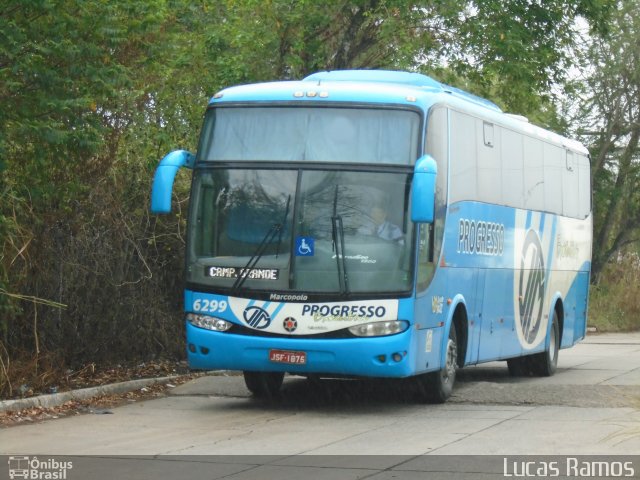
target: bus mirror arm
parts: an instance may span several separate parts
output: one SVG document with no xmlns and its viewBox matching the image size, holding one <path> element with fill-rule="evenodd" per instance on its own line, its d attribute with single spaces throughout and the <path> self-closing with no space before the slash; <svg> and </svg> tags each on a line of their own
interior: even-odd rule
<svg viewBox="0 0 640 480">
<path fill-rule="evenodd" d="M 151 212 L 155 214 L 166 214 L 171 212 L 171 200 L 173 185 L 177 171 L 182 167 L 193 168 L 195 161 L 194 155 L 187 151 L 183 150 L 176 150 L 166 155 L 161 161 L 155 172 L 152 189 L 151 198 Z"/>
<path fill-rule="evenodd" d="M 412 209 L 411 218 L 414 223 L 430 223 L 434 221 L 435 199 L 435 191 L 437 171 L 437 164 L 434 158 L 429 155 L 424 155 L 417 160 L 415 166 L 414 171 L 412 195 Z"/>
</svg>

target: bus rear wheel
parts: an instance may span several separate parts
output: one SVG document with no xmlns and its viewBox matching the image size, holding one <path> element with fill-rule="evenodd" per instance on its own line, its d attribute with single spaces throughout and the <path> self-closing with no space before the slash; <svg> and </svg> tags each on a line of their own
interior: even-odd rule
<svg viewBox="0 0 640 480">
<path fill-rule="evenodd" d="M 284 374 L 283 372 L 266 372 L 244 371 L 243 373 L 246 386 L 251 393 L 256 397 L 261 398 L 266 398 L 270 399 L 278 396 L 283 382 Z"/>
<path fill-rule="evenodd" d="M 508 359 L 507 363 L 510 375 L 515 376 L 552 376 L 555 372 L 557 368 L 560 340 L 558 314 L 554 311 L 550 330 L 549 347 L 543 352 L 531 355 Z"/>
<path fill-rule="evenodd" d="M 445 355 L 445 364 L 441 370 L 417 376 L 418 386 L 421 398 L 426 401 L 432 403 L 445 403 L 451 395 L 454 387 L 456 376 L 458 349 L 456 327 L 452 324 L 450 328 Z"/>
<path fill-rule="evenodd" d="M 539 376 L 552 376 L 555 372 L 557 368 L 560 340 L 558 315 L 556 311 L 554 311 L 551 328 L 550 329 L 549 347 L 543 352 L 530 356 L 530 368 L 533 374 Z"/>
</svg>

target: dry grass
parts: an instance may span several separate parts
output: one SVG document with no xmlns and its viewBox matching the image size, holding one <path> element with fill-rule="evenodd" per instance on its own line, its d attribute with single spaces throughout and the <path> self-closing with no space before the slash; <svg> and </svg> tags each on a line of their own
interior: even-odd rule
<svg viewBox="0 0 640 480">
<path fill-rule="evenodd" d="M 112 414 L 108 409 L 119 405 L 161 397 L 167 395 L 171 389 L 203 374 L 200 373 L 189 373 L 172 378 L 170 382 L 155 383 L 139 389 L 117 394 L 103 394 L 83 400 L 70 400 L 60 405 L 53 407 L 32 407 L 20 410 L 0 412 L 0 427 L 5 427 L 23 424 L 27 422 L 37 422 L 45 420 L 86 413 Z"/>
<path fill-rule="evenodd" d="M 183 375 L 189 372 L 185 362 L 179 361 L 170 361 L 132 362 L 115 365 L 97 365 L 93 363 L 84 364 L 80 367 L 74 369 L 66 367 L 60 356 L 48 354 L 32 358 L 25 355 L 12 361 L 6 375 L 2 375 L 0 379 L 0 399 L 22 398 L 49 393 L 59 392 L 143 378 L 152 378 L 177 375 Z"/>
<path fill-rule="evenodd" d="M 640 330 L 640 257 L 636 254 L 628 254 L 620 257 L 616 262 L 607 265 L 603 274 L 603 278 L 599 285 L 591 287 L 589 310 L 589 326 L 593 327 L 602 332 L 620 332 Z"/>
</svg>

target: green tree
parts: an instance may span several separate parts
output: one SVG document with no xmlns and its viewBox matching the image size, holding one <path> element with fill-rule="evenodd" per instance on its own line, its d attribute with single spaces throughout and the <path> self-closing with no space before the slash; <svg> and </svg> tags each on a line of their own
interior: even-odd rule
<svg viewBox="0 0 640 480">
<path fill-rule="evenodd" d="M 543 123 L 552 124 L 557 120 L 553 106 L 552 85 L 563 82 L 572 59 L 570 47 L 576 38 L 575 21 L 578 17 L 586 19 L 595 31 L 603 31 L 614 0 L 557 0 L 544 3 L 518 0 L 484 1 L 439 0 L 435 1 L 369 0 L 319 2 L 282 0 L 247 0 L 240 2 L 230 1 L 218 3 L 217 17 L 225 20 L 210 29 L 208 44 L 217 55 L 214 63 L 219 70 L 227 73 L 228 85 L 259 80 L 300 78 L 315 71 L 351 68 L 378 68 L 418 70 L 495 100 L 508 110 L 529 115 Z"/>
<path fill-rule="evenodd" d="M 209 47 L 219 55 L 215 63 L 220 70 L 227 73 L 227 84 L 276 79 L 297 79 L 315 71 L 354 68 L 413 68 L 417 58 L 433 50 L 436 43 L 434 21 L 439 7 L 434 3 L 422 8 L 421 2 L 401 0 L 362 0 L 319 2 L 308 0 L 297 1 L 289 0 L 247 0 L 240 2 L 227 0 L 218 3 L 217 18 L 225 19 L 209 30 L 207 42 Z"/>
<path fill-rule="evenodd" d="M 453 81 L 464 82 L 478 94 L 492 99 L 509 111 L 526 115 L 539 124 L 557 128 L 565 126 L 559 120 L 554 106 L 556 99 L 553 92 L 566 83 L 568 71 L 573 63 L 572 48 L 579 37 L 576 24 L 578 18 L 586 20 L 593 32 L 604 32 L 607 27 L 607 19 L 615 2 L 610 0 L 545 1 L 491 0 L 487 1 L 469 1 L 461 12 L 446 19 L 445 23 L 454 33 L 455 48 L 444 53 L 444 57 L 454 73 L 460 77 Z"/>
<path fill-rule="evenodd" d="M 93 207 L 97 188 L 110 181 L 122 147 L 120 140 L 138 114 L 149 102 L 144 85 L 156 72 L 154 59 L 162 45 L 163 26 L 172 21 L 164 1 L 129 2 L 21 0 L 11 0 L 0 7 L 0 97 L 3 107 L 0 111 L 0 156 L 2 163 L 0 174 L 0 323 L 3 332 L 2 341 L 10 347 L 24 348 L 32 336 L 36 352 L 45 341 L 54 344 L 82 324 L 82 318 L 70 319 L 74 305 L 64 312 L 41 307 L 42 303 L 51 305 L 53 300 L 67 304 L 83 300 L 68 300 L 66 285 L 74 281 L 63 276 L 67 271 L 75 273 L 77 283 L 88 266 L 72 262 L 79 257 L 69 257 L 73 240 L 89 230 L 100 213 Z M 39 323 L 47 326 L 48 334 L 38 334 Z"/>
<path fill-rule="evenodd" d="M 593 281 L 598 282 L 604 266 L 612 257 L 625 248 L 640 242 L 640 52 L 640 5 L 637 0 L 624 0 L 613 15 L 607 36 L 593 36 L 583 55 L 583 61 L 589 72 L 584 85 L 584 102 L 578 118 L 582 133 L 591 150 L 595 216 L 593 262 Z"/>
</svg>

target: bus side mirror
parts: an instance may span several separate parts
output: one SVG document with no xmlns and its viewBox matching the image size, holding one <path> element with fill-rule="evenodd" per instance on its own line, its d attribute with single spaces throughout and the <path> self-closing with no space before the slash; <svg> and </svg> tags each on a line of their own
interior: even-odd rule
<svg viewBox="0 0 640 480">
<path fill-rule="evenodd" d="M 434 221 L 435 198 L 435 192 L 437 169 L 437 165 L 435 159 L 429 155 L 424 155 L 418 159 L 415 165 L 414 171 L 412 195 L 412 209 L 411 218 L 414 223 L 430 223 Z"/>
<path fill-rule="evenodd" d="M 193 168 L 195 161 L 194 155 L 187 151 L 183 150 L 176 150 L 166 155 L 161 161 L 155 172 L 152 189 L 151 198 L 151 212 L 155 214 L 171 213 L 171 199 L 174 180 L 178 169 L 184 166 L 188 168 Z"/>
</svg>

